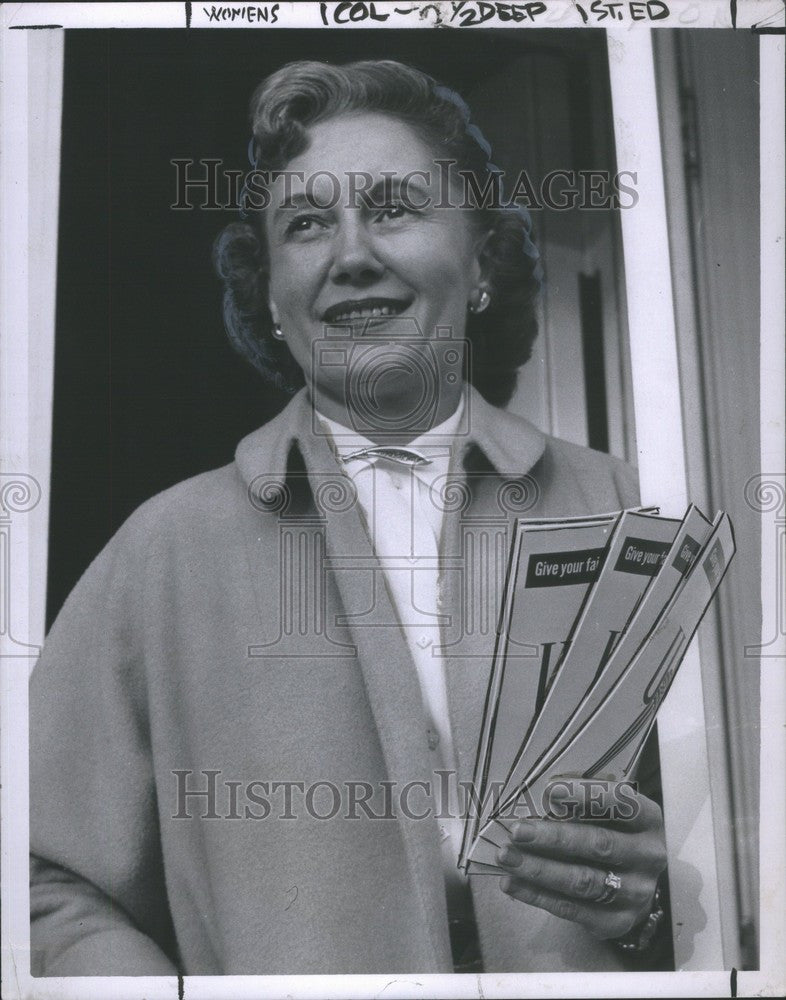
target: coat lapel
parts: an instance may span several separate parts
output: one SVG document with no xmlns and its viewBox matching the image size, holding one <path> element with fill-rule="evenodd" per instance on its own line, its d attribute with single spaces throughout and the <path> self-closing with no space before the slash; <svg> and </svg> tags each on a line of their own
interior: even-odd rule
<svg viewBox="0 0 786 1000">
<path fill-rule="evenodd" d="M 434 780 L 427 742 L 427 730 L 416 669 L 399 624 L 381 566 L 373 550 L 351 481 L 341 471 L 325 438 L 312 432 L 309 413 L 300 412 L 293 426 L 307 468 L 312 495 L 318 512 L 326 518 L 326 575 L 335 581 L 343 613 L 333 625 L 348 628 L 365 685 L 390 781 L 395 782 L 393 798 L 394 810 L 403 787 L 409 782 Z M 432 815 L 426 820 L 408 818 L 399 811 L 399 826 L 405 844 L 414 892 L 419 900 L 436 959 L 436 967 L 450 968 L 444 888 L 436 822 Z"/>
</svg>

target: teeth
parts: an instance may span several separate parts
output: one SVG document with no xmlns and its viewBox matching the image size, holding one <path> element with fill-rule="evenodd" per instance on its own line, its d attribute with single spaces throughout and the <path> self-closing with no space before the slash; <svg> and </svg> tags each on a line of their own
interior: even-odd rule
<svg viewBox="0 0 786 1000">
<path fill-rule="evenodd" d="M 370 308 L 355 309 L 348 312 L 343 312 L 339 314 L 334 318 L 334 322 L 346 321 L 349 320 L 385 317 L 395 315 L 399 311 L 389 306 L 374 306 Z"/>
</svg>

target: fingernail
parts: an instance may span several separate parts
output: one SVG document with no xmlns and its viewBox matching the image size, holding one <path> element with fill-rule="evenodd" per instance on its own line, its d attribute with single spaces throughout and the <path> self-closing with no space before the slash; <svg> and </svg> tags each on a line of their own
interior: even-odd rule
<svg viewBox="0 0 786 1000">
<path fill-rule="evenodd" d="M 514 831 L 514 839 L 517 841 L 521 841 L 530 842 L 537 838 L 537 830 L 534 824 L 524 821 L 520 821 L 517 825 Z"/>
<path fill-rule="evenodd" d="M 513 882 L 512 877 L 506 876 L 501 879 L 500 886 L 503 893 L 509 894 L 512 888 Z"/>
<path fill-rule="evenodd" d="M 522 862 L 522 855 L 516 848 L 511 845 L 506 845 L 499 853 L 500 863 L 516 867 Z"/>
</svg>

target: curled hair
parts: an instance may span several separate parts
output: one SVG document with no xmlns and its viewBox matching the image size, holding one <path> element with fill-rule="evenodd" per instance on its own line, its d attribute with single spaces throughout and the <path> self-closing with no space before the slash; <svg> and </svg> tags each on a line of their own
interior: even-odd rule
<svg viewBox="0 0 786 1000">
<path fill-rule="evenodd" d="M 383 112 L 407 124 L 441 157 L 455 161 L 460 169 L 473 175 L 482 190 L 491 175 L 500 172 L 489 162 L 490 148 L 477 127 L 470 122 L 469 109 L 460 97 L 417 69 L 395 61 L 378 59 L 337 66 L 311 61 L 292 62 L 272 74 L 254 91 L 249 108 L 253 135 L 248 154 L 256 171 L 280 170 L 308 146 L 307 127 L 345 112 Z M 490 306 L 481 314 L 468 314 L 466 335 L 471 344 L 471 364 L 466 376 L 490 403 L 503 407 L 513 394 L 518 368 L 528 360 L 537 331 L 535 303 L 539 287 L 537 253 L 531 240 L 529 215 L 514 208 L 489 207 L 483 203 L 472 209 L 473 221 L 485 236 L 481 261 L 491 297 Z M 214 264 L 224 284 L 224 321 L 231 344 L 271 383 L 292 392 L 304 384 L 304 375 L 284 342 L 274 338 L 267 300 L 268 257 L 260 210 L 255 212 L 261 219 L 230 223 L 219 235 L 214 246 Z"/>
</svg>

